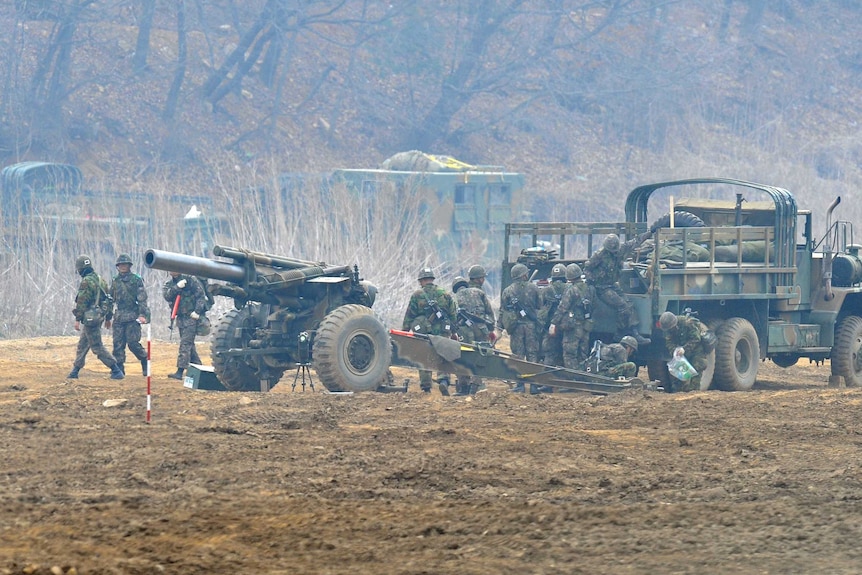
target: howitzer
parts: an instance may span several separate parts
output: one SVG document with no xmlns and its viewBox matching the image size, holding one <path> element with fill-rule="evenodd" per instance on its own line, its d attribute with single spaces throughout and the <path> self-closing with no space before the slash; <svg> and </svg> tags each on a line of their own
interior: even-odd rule
<svg viewBox="0 0 862 575">
<path fill-rule="evenodd" d="M 360 278 L 358 266 L 328 266 L 323 263 L 216 245 L 212 252 L 228 262 L 151 249 L 145 253 L 144 263 L 148 268 L 184 273 L 216 281 L 208 283 L 208 292 L 213 295 L 233 298 L 234 307 L 220 317 L 213 331 L 211 345 L 213 365 L 217 378 L 229 390 L 267 390 L 278 382 L 286 370 L 312 364 L 325 387 L 331 391 L 359 391 L 376 389 L 386 376 L 391 356 L 391 346 L 386 328 L 371 310 L 377 291 L 372 284 Z"/>
</svg>

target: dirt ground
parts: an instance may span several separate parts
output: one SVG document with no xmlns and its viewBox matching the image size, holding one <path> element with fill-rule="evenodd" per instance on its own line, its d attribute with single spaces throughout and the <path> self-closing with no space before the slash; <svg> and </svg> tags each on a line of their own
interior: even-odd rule
<svg viewBox="0 0 862 575">
<path fill-rule="evenodd" d="M 808 573 L 859 573 L 862 560 L 861 390 L 827 387 L 829 366 L 798 365 L 787 370 L 765 363 L 753 392 L 705 392 L 677 395 L 638 391 L 604 397 L 583 394 L 517 395 L 495 380 L 473 399 L 421 394 L 413 372 L 396 369 L 397 380 L 414 377 L 407 394 L 329 395 L 322 388 L 291 391 L 292 375 L 267 394 L 191 390 L 166 377 L 173 369 L 177 345 L 154 342 L 151 423 L 146 424 L 146 379 L 137 374 L 117 382 L 92 355 L 79 380 L 65 380 L 74 354 L 75 337 L 0 341 L 0 506 L 0 573 L 148 574 L 153 573 L 387 574 Z M 127 400 L 118 407 L 105 406 L 106 400 Z"/>
</svg>

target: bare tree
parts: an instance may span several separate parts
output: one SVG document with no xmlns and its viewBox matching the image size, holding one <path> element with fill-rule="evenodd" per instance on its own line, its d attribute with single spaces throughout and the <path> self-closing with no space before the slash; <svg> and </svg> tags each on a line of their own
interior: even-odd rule
<svg viewBox="0 0 862 575">
<path fill-rule="evenodd" d="M 141 8 L 141 15 L 138 21 L 138 32 L 134 57 L 132 64 L 132 69 L 134 73 L 139 73 L 146 68 L 150 45 L 150 38 L 155 10 L 156 0 L 138 0 Z"/>
<path fill-rule="evenodd" d="M 173 79 L 166 100 L 165 106 L 162 115 L 163 119 L 169 121 L 173 119 L 176 112 L 180 91 L 185 77 L 188 51 L 186 39 L 185 6 L 185 0 L 176 0 L 177 20 L 177 64 Z"/>
</svg>

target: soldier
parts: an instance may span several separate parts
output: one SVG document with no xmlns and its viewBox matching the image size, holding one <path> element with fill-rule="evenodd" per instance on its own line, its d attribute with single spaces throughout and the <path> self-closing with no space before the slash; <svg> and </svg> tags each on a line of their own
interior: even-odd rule
<svg viewBox="0 0 862 575">
<path fill-rule="evenodd" d="M 664 311 L 659 318 L 659 324 L 665 335 L 665 346 L 672 357 L 676 348 L 680 347 L 684 348 L 684 354 L 689 363 L 697 370 L 698 374 L 687 381 L 681 381 L 672 377 L 670 392 L 677 391 L 696 391 L 700 389 L 702 375 L 708 364 L 707 358 L 708 354 L 702 343 L 702 335 L 708 330 L 698 319 L 689 315 L 679 316 L 670 311 Z"/>
<path fill-rule="evenodd" d="M 616 377 L 633 378 L 637 373 L 637 364 L 629 360 L 630 356 L 638 350 L 638 341 L 632 336 L 623 336 L 619 343 L 605 344 L 597 341 L 593 351 L 587 362 L 586 369 L 610 377 Z"/>
<path fill-rule="evenodd" d="M 495 323 L 495 316 L 490 302 L 485 292 L 477 285 L 471 285 L 465 278 L 459 277 L 453 281 L 453 291 L 458 309 L 458 332 L 462 340 L 479 344 L 493 344 L 496 340 L 496 335 L 493 330 Z M 473 395 L 483 388 L 482 379 L 475 376 L 463 377 L 459 375 L 456 380 L 456 395 Z M 479 273 L 474 269 L 482 266 L 472 266 L 470 272 Z M 482 269 L 482 279 L 484 279 L 484 270 Z"/>
<path fill-rule="evenodd" d="M 498 320 L 498 327 L 505 330 L 509 333 L 511 350 L 514 355 L 532 362 L 538 362 L 539 344 L 539 329 L 537 313 L 539 306 L 539 294 L 538 289 L 532 282 L 528 281 L 528 268 L 524 265 L 519 263 L 512 267 L 510 273 L 513 282 L 503 290 L 501 301 L 501 308 Z M 524 382 L 520 380 L 511 391 L 524 393 Z M 540 393 L 540 386 L 531 383 L 530 393 Z"/>
<path fill-rule="evenodd" d="M 195 336 L 197 335 L 198 325 L 207 308 L 207 298 L 201 283 L 196 277 L 170 271 L 171 278 L 166 281 L 162 289 L 163 296 L 172 310 L 178 297 L 179 303 L 176 321 L 180 335 L 180 343 L 177 361 L 177 371 L 169 375 L 168 378 L 182 380 L 184 371 L 190 363 L 200 364 L 201 360 L 195 346 Z"/>
<path fill-rule="evenodd" d="M 555 264 L 552 269 L 549 285 L 540 291 L 541 307 L 538 312 L 540 328 L 543 335 L 540 351 L 540 361 L 546 365 L 557 366 L 563 366 L 563 356 L 562 337 L 554 330 L 550 330 L 550 326 L 559 306 L 563 296 L 569 286 L 566 282 L 566 267 L 562 264 Z"/>
<path fill-rule="evenodd" d="M 147 305 L 147 294 L 140 276 L 131 272 L 132 260 L 128 254 L 120 254 L 116 261 L 118 273 L 112 280 L 110 291 L 114 306 L 113 321 L 106 321 L 106 328 L 112 328 L 113 342 L 113 354 L 120 368 L 124 373 L 125 353 L 126 345 L 140 362 L 143 375 L 147 376 L 147 354 L 140 342 L 141 336 L 141 325 L 148 323 L 150 319 L 150 312 Z"/>
<path fill-rule="evenodd" d="M 640 344 L 645 345 L 650 343 L 649 339 L 642 336 L 637 329 L 638 319 L 634 313 L 633 307 L 626 297 L 619 284 L 619 280 L 623 262 L 628 255 L 648 234 L 631 240 L 621 245 L 619 237 L 615 234 L 610 234 L 604 239 L 602 248 L 593 254 L 587 262 L 584 269 L 587 283 L 593 286 L 599 299 L 615 310 L 616 314 L 618 332 L 633 336 Z"/>
<path fill-rule="evenodd" d="M 457 310 L 453 296 L 444 289 L 434 284 L 435 274 L 429 267 L 425 267 L 420 270 L 418 277 L 420 288 L 413 293 L 409 301 L 402 325 L 404 331 L 448 337 L 455 335 Z M 432 381 L 431 370 L 419 369 L 420 388 L 423 392 L 430 393 Z M 438 373 L 438 387 L 442 395 L 449 396 L 449 375 Z"/>
<path fill-rule="evenodd" d="M 111 369 L 111 379 L 123 379 L 124 375 L 113 356 L 103 346 L 101 335 L 102 322 L 106 319 L 110 321 L 112 314 L 110 299 L 107 293 L 107 284 L 93 271 L 91 259 L 85 255 L 80 255 L 76 261 L 76 269 L 79 275 L 83 278 L 77 291 L 73 313 L 75 320 L 75 330 L 81 332 L 73 367 L 67 378 L 78 379 L 80 369 L 84 367 L 87 351 L 92 350 L 103 363 Z"/>
<path fill-rule="evenodd" d="M 556 332 L 561 340 L 562 346 L 563 364 L 566 368 L 581 370 L 590 350 L 589 339 L 592 326 L 591 314 L 592 310 L 592 302 L 595 296 L 593 288 L 584 282 L 581 269 L 575 262 L 566 267 L 565 275 L 568 282 L 567 288 L 553 317 L 549 329 L 549 333 Z"/>
</svg>

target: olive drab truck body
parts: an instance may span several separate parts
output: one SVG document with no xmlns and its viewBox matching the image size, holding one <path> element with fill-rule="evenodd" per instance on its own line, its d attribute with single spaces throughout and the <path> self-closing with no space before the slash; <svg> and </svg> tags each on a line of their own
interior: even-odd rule
<svg viewBox="0 0 862 575">
<path fill-rule="evenodd" d="M 653 380 L 666 381 L 669 356 L 657 320 L 664 311 L 695 314 L 718 338 L 700 389 L 745 390 L 754 384 L 760 362 L 766 358 L 785 368 L 804 358 L 819 363 L 829 358 L 834 381 L 839 377 L 850 386 L 862 386 L 862 261 L 850 222 L 831 219 L 840 197 L 822 211 L 826 227 L 817 235 L 814 231 L 811 211 L 800 210 L 793 195 L 784 188 L 725 178 L 702 178 L 655 183 L 634 188 L 627 196 L 624 222 L 582 223 L 513 223 L 506 226 L 502 287 L 509 283 L 509 269 L 519 261 L 528 265 L 534 280 L 548 277 L 555 262 L 576 262 L 581 265 L 600 247 L 606 234 L 617 233 L 624 242 L 652 232 L 631 254 L 622 271 L 619 284 L 639 318 L 639 332 L 653 341 L 639 348 L 636 358 Z M 596 301 L 593 316 L 593 339 L 617 337 L 612 310 Z M 650 205 L 652 195 L 671 197 L 670 204 L 656 200 Z"/>
</svg>

